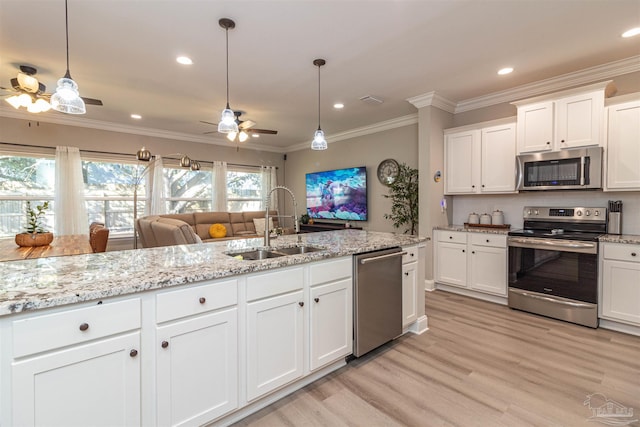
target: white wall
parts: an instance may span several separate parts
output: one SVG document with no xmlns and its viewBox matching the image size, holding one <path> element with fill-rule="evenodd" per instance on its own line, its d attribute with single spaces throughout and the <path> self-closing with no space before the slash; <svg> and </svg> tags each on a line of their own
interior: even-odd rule
<svg viewBox="0 0 640 427">
<path fill-rule="evenodd" d="M 379 182 L 376 175 L 378 165 L 383 159 L 392 158 L 413 168 L 418 168 L 418 151 L 417 146 L 418 128 L 416 124 L 401 127 L 373 134 L 330 143 L 326 151 L 313 151 L 309 149 L 292 152 L 287 154 L 287 159 L 283 167 L 285 178 L 284 182 L 294 193 L 298 202 L 298 215 L 306 211 L 305 173 L 343 168 L 365 166 L 367 170 L 368 214 L 368 221 L 352 223 L 354 225 L 372 231 L 398 232 L 393 228 L 392 221 L 383 218 L 385 213 L 390 213 L 391 201 L 382 196 L 388 193 L 388 189 Z"/>
</svg>

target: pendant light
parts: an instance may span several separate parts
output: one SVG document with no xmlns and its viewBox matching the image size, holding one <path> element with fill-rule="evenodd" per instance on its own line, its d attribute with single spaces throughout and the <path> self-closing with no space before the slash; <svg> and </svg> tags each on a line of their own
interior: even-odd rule
<svg viewBox="0 0 640 427">
<path fill-rule="evenodd" d="M 227 18 L 223 18 L 218 21 L 220 26 L 225 29 L 226 39 L 226 90 L 227 100 L 226 107 L 222 112 L 220 120 L 218 124 L 218 132 L 223 133 L 238 132 L 238 126 L 235 120 L 235 116 L 233 110 L 230 109 L 229 100 L 229 60 L 228 37 L 228 30 L 235 28 L 235 22 L 232 20 Z"/>
<path fill-rule="evenodd" d="M 79 96 L 78 86 L 72 78 L 71 79 L 69 68 L 69 47 L 68 24 L 68 9 L 67 0 L 65 0 L 65 16 L 66 38 L 66 72 L 63 78 L 58 80 L 56 92 L 51 96 L 51 105 L 53 109 L 64 113 L 73 114 L 86 114 L 86 109 L 83 99 Z"/>
<path fill-rule="evenodd" d="M 320 121 L 320 67 L 326 64 L 326 61 L 323 59 L 315 59 L 313 62 L 314 65 L 318 67 L 318 128 L 315 133 L 314 137 L 311 144 L 311 150 L 325 150 L 328 148 L 327 143 L 324 136 L 324 132 L 321 130 Z"/>
</svg>

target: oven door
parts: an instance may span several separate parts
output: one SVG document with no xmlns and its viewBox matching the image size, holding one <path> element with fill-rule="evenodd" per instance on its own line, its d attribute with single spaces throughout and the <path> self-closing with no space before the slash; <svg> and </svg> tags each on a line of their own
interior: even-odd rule
<svg viewBox="0 0 640 427">
<path fill-rule="evenodd" d="M 509 306 L 514 308 L 597 328 L 597 285 L 598 271 L 597 242 L 591 242 L 521 237 L 508 237 L 509 253 Z"/>
</svg>

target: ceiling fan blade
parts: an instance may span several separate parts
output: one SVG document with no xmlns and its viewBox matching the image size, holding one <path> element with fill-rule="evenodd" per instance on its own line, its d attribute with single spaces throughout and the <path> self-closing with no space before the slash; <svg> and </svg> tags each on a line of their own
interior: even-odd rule
<svg viewBox="0 0 640 427">
<path fill-rule="evenodd" d="M 256 123 L 250 120 L 244 120 L 246 121 L 241 121 L 238 125 L 239 129 L 242 129 L 247 130 L 252 127 L 256 125 Z"/>
<path fill-rule="evenodd" d="M 216 126 L 219 126 L 217 125 L 219 124 L 210 122 L 206 121 L 202 121 L 201 119 L 200 123 L 208 124 Z"/>
<path fill-rule="evenodd" d="M 95 105 L 102 106 L 103 104 L 103 102 L 101 100 L 97 99 L 82 97 L 81 97 L 85 103 L 85 104 L 90 105 Z"/>
<path fill-rule="evenodd" d="M 275 130 L 259 129 L 247 129 L 246 131 L 249 133 L 269 134 L 275 135 L 279 132 Z"/>
<path fill-rule="evenodd" d="M 203 132 L 203 135 L 211 134 L 215 133 L 219 133 L 216 131 L 209 131 L 207 132 Z"/>
</svg>

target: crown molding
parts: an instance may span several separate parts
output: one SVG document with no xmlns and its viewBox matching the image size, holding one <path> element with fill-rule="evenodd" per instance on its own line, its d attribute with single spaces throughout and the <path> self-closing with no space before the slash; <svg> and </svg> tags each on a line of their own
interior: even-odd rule
<svg viewBox="0 0 640 427">
<path fill-rule="evenodd" d="M 417 108 L 422 108 L 428 106 L 433 106 L 447 112 L 454 113 L 456 108 L 456 103 L 441 96 L 432 91 L 427 93 L 406 99 L 406 100 Z"/>
<path fill-rule="evenodd" d="M 412 114 L 362 127 L 326 136 L 326 140 L 328 144 L 357 137 L 364 136 L 418 123 L 418 116 L 417 112 Z M 309 141 L 302 142 L 292 146 L 288 147 L 287 153 L 288 152 L 310 149 L 311 134 Z"/>
<path fill-rule="evenodd" d="M 640 71 L 640 55 L 621 60 L 554 77 L 502 91 L 458 102 L 455 108 L 455 114 L 503 103 L 508 103 L 519 100 L 565 89 L 594 82 L 599 80 L 610 79 L 617 76 Z"/>
<path fill-rule="evenodd" d="M 57 112 L 33 114 L 23 110 L 17 110 L 0 104 L 0 117 L 2 117 L 62 125 L 79 127 L 130 134 L 183 141 L 230 147 L 230 143 L 225 137 L 209 137 L 201 136 L 185 133 L 168 131 L 157 129 L 132 126 L 66 115 Z M 249 142 L 244 142 L 242 148 L 262 151 L 282 153 L 287 152 L 283 148 Z"/>
</svg>

